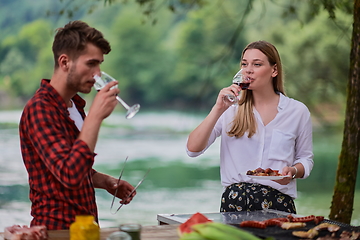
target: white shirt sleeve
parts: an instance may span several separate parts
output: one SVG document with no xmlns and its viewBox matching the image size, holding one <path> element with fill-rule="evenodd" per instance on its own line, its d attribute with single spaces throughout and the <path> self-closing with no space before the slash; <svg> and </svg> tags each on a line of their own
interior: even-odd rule
<svg viewBox="0 0 360 240">
<path fill-rule="evenodd" d="M 187 147 L 186 146 L 186 151 L 188 156 L 191 157 L 196 157 L 203 154 L 211 145 L 215 142 L 216 138 L 220 136 L 222 131 L 221 128 L 221 118 L 223 117 L 220 117 L 214 127 L 214 128 L 211 133 L 206 147 L 203 150 L 199 152 L 193 152 L 189 151 Z M 185 145 L 187 146 L 187 144 Z"/>
</svg>

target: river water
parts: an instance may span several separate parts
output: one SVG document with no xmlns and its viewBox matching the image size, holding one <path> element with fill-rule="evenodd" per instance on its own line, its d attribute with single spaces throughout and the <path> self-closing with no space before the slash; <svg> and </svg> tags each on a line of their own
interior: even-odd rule
<svg viewBox="0 0 360 240">
<path fill-rule="evenodd" d="M 150 173 L 138 190 L 135 198 L 129 205 L 123 206 L 119 212 L 115 214 L 110 213 L 111 196 L 103 190 L 96 191 L 100 223 L 100 227 L 113 227 L 123 223 L 135 222 L 144 225 L 157 225 L 157 214 L 164 213 L 168 214 L 173 213 L 217 212 L 219 208 L 219 201 L 222 190 L 220 183 L 218 170 L 219 140 L 204 155 L 194 159 L 187 156 L 185 150 L 185 144 L 188 133 L 200 123 L 204 116 L 174 112 L 151 113 L 141 112 L 131 120 L 125 120 L 123 111 L 116 111 L 104 121 L 96 148 L 97 155 L 94 168 L 102 172 L 118 177 L 124 160 L 128 155 L 129 159 L 125 169 L 123 178 L 135 186 L 149 167 L 151 169 Z M 28 225 L 31 219 L 30 212 L 30 203 L 28 199 L 27 173 L 23 165 L 20 151 L 17 124 L 20 118 L 21 110 L 0 112 L 0 209 L 0 231 L 6 226 L 15 224 Z M 306 192 L 299 192 L 299 197 L 296 201 L 298 215 L 308 215 L 312 214 L 328 217 L 331 201 L 332 192 L 307 194 Z M 355 199 L 354 211 L 352 224 L 360 226 L 359 200 Z M 119 203 L 115 203 L 116 208 Z"/>
</svg>

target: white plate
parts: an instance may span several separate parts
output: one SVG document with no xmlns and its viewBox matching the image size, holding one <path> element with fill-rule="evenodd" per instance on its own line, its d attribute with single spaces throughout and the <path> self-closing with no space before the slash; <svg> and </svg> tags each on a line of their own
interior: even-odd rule
<svg viewBox="0 0 360 240">
<path fill-rule="evenodd" d="M 249 178 L 261 180 L 279 180 L 290 176 L 261 176 L 251 175 L 247 175 Z"/>
</svg>

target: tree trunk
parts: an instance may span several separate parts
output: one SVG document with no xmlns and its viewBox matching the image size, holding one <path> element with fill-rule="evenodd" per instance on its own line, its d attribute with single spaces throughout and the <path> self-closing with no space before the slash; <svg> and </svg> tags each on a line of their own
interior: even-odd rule
<svg viewBox="0 0 360 240">
<path fill-rule="evenodd" d="M 336 180 L 329 218 L 344 223 L 350 223 L 353 211 L 354 193 L 359 159 L 360 145 L 360 0 L 354 0 L 354 20 L 351 46 L 349 80 L 347 88 L 347 100 L 345 122 L 342 148 L 339 159 Z"/>
</svg>

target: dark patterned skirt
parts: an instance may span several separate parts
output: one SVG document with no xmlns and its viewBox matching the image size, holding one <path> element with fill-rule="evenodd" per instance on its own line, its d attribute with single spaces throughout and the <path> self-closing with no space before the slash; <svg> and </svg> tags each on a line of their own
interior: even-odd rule
<svg viewBox="0 0 360 240">
<path fill-rule="evenodd" d="M 222 195 L 221 202 L 220 212 L 227 212 L 250 211 L 272 209 L 296 214 L 296 210 L 295 205 L 293 199 L 289 196 L 271 187 L 255 183 L 246 183 L 242 182 L 240 183 L 233 184 L 227 187 Z"/>
</svg>

